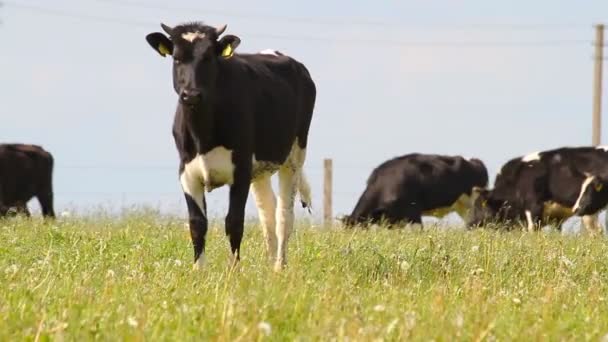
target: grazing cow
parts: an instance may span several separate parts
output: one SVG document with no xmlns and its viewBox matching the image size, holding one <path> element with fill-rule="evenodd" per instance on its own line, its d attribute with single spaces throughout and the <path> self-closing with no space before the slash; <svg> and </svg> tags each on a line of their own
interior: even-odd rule
<svg viewBox="0 0 608 342">
<path fill-rule="evenodd" d="M 41 207 L 43 216 L 48 217 L 54 217 L 52 181 L 53 165 L 53 158 L 51 154 L 39 146 L 22 144 L 0 144 L 0 216 L 4 216 L 15 212 L 30 215 L 26 205 L 29 200 L 36 196 Z"/>
<path fill-rule="evenodd" d="M 255 54 L 234 54 L 241 39 L 233 35 L 222 35 L 227 25 L 216 28 L 200 23 L 189 23 L 171 27 L 161 24 L 167 35 L 159 32 L 149 33 L 145 39 L 162 56 L 169 55 L 173 56 L 173 87 L 179 98 L 173 126 L 173 135 L 180 159 L 179 177 L 189 211 L 189 225 L 194 251 L 194 268 L 201 268 L 204 260 L 205 240 L 208 225 L 204 192 L 229 184 L 229 207 L 224 226 L 235 262 L 239 261 L 246 201 L 251 187 L 264 231 L 267 250 L 278 271 L 285 266 L 287 243 L 294 221 L 294 198 L 298 190 L 304 207 L 311 205 L 310 189 L 302 170 L 305 159 L 308 136 L 316 95 L 316 87 L 306 67 L 296 60 L 277 51 L 267 51 Z M 279 177 L 279 195 L 276 201 L 271 185 L 271 175 L 277 172 Z"/>
<path fill-rule="evenodd" d="M 488 180 L 488 174 L 485 166 L 481 160 L 473 158 L 469 160 L 459 156 L 449 156 L 422 154 L 415 153 L 406 155 L 389 160 L 374 169 L 367 181 L 367 186 L 350 215 L 343 218 L 343 222 L 347 227 L 355 224 L 378 223 L 384 220 L 389 224 L 404 223 L 411 223 L 422 224 L 421 216 L 443 217 L 454 210 L 465 220 L 471 205 L 470 196 L 474 187 L 486 187 Z"/>
<path fill-rule="evenodd" d="M 504 164 L 496 178 L 493 190 L 477 190 L 469 227 L 490 222 L 526 221 L 528 230 L 534 230 L 545 224 L 555 224 L 560 231 L 562 222 L 574 215 L 582 216 L 584 225 L 589 232 L 596 231 L 598 227 L 597 216 L 600 210 L 608 204 L 608 187 L 604 186 L 608 180 L 608 153 L 604 147 L 565 147 L 557 149 L 533 153 L 524 157 L 514 158 Z"/>
</svg>

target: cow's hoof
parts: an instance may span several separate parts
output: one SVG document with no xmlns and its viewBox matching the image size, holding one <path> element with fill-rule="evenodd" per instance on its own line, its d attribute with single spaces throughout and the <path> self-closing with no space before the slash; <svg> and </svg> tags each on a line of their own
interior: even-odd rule
<svg viewBox="0 0 608 342">
<path fill-rule="evenodd" d="M 193 271 L 202 271 L 204 268 L 204 254 L 201 254 L 197 261 L 194 263 L 192 267 Z"/>
</svg>

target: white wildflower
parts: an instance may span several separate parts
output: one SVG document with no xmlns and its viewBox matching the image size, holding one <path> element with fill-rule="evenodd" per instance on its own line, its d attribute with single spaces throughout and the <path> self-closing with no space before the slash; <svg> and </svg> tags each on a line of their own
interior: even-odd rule
<svg viewBox="0 0 608 342">
<path fill-rule="evenodd" d="M 178 259 L 174 260 L 174 262 L 175 266 L 180 267 L 182 266 L 182 261 Z"/>
<path fill-rule="evenodd" d="M 19 266 L 15 264 L 13 264 L 11 265 L 5 269 L 5 274 L 9 275 L 13 275 L 17 273 L 19 270 Z"/>
<path fill-rule="evenodd" d="M 411 267 L 411 266 L 408 262 L 404 260 L 405 261 L 400 262 L 399 266 L 402 271 L 408 271 Z"/>
<path fill-rule="evenodd" d="M 378 304 L 380 305 L 378 305 L 374 306 L 373 310 L 377 312 L 381 312 L 385 311 L 385 307 L 386 306 Z"/>
<path fill-rule="evenodd" d="M 267 322 L 263 322 L 265 321 L 258 323 L 258 328 L 264 335 L 268 336 L 272 333 L 272 329 L 271 325 Z"/>
<path fill-rule="evenodd" d="M 463 317 L 462 313 L 458 313 L 456 317 L 455 318 L 455 322 L 456 327 L 461 328 L 463 327 L 464 323 L 464 315 Z"/>
<path fill-rule="evenodd" d="M 477 252 L 479 251 L 479 247 L 478 245 L 474 245 L 473 247 L 472 245 L 471 251 L 473 252 Z"/>
<path fill-rule="evenodd" d="M 129 316 L 127 319 L 127 321 L 128 325 L 134 328 L 137 328 L 139 326 L 139 322 L 137 321 L 135 317 Z"/>
<path fill-rule="evenodd" d="M 519 305 L 521 304 L 521 300 L 518 298 L 513 298 L 512 301 L 514 304 Z"/>
<path fill-rule="evenodd" d="M 106 278 L 114 278 L 115 276 L 115 272 L 113 270 L 109 269 L 106 274 Z"/>
</svg>

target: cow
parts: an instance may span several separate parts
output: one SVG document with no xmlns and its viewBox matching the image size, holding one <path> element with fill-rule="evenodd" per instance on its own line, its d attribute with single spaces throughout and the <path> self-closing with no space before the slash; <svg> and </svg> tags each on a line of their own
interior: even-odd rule
<svg viewBox="0 0 608 342">
<path fill-rule="evenodd" d="M 20 213 L 30 216 L 26 203 L 35 196 L 41 207 L 42 215 L 47 218 L 54 218 L 53 199 L 53 188 L 52 181 L 54 160 L 51 154 L 38 145 L 20 144 L 0 144 L 0 217 Z"/>
<path fill-rule="evenodd" d="M 595 234 L 599 228 L 597 220 L 598 213 L 608 204 L 608 187 L 604 187 L 608 179 L 608 153 L 606 147 L 562 147 L 562 148 L 532 153 L 526 156 L 513 158 L 503 165 L 497 176 L 492 190 L 482 189 L 474 191 L 475 197 L 473 208 L 468 225 L 470 227 L 481 225 L 491 222 L 525 222 L 529 231 L 537 230 L 542 226 L 549 224 L 555 225 L 559 231 L 563 222 L 573 216 L 581 216 L 585 227 L 588 232 Z"/>
<path fill-rule="evenodd" d="M 454 156 L 413 153 L 391 159 L 376 167 L 368 178 L 366 189 L 360 197 L 352 213 L 341 220 L 347 228 L 359 224 L 364 226 L 368 224 L 387 223 L 391 226 L 403 223 L 410 223 L 422 225 L 422 216 L 432 216 L 440 218 L 454 211 L 465 220 L 471 205 L 471 197 L 473 187 L 486 187 L 488 182 L 488 175 L 486 167 L 481 160 L 474 158 L 468 160 L 460 156 Z"/>
<path fill-rule="evenodd" d="M 194 251 L 194 269 L 203 269 L 205 253 L 205 240 L 208 224 L 205 193 L 225 185 L 229 186 L 229 206 L 225 221 L 225 231 L 230 243 L 234 266 L 240 259 L 240 248 L 244 227 L 245 205 L 251 188 L 264 232 L 267 252 L 277 272 L 287 265 L 287 243 L 294 224 L 294 196 L 299 192 L 303 208 L 311 208 L 310 188 L 303 171 L 309 132 L 316 96 L 316 87 L 307 68 L 294 58 L 275 50 L 266 50 L 261 53 L 245 54 L 233 53 L 241 41 L 239 37 L 229 34 L 222 36 L 227 26 L 212 27 L 201 22 L 192 22 L 171 27 L 161 23 L 164 34 L 156 31 L 145 36 L 148 44 L 162 56 L 170 55 L 173 60 L 173 87 L 179 98 L 173 124 L 173 136 L 179 156 L 179 179 L 188 209 L 190 233 Z M 278 173 L 279 191 L 277 201 L 271 186 L 271 175 Z"/>
</svg>

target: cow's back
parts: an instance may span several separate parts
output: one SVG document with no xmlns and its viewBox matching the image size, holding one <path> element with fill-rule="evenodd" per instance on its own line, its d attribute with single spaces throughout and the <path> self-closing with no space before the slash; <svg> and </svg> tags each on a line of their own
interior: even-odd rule
<svg viewBox="0 0 608 342">
<path fill-rule="evenodd" d="M 306 148 L 309 130 L 316 98 L 316 88 L 308 70 L 302 63 L 288 56 L 280 54 L 275 55 L 261 54 L 240 54 L 233 57 L 224 82 L 218 94 L 220 98 L 220 109 L 225 108 L 249 113 L 253 116 L 249 118 L 240 117 L 240 120 L 250 120 L 254 128 L 253 135 L 253 150 L 258 160 L 281 162 L 287 157 L 296 138 L 300 148 Z"/>
<path fill-rule="evenodd" d="M 486 186 L 487 180 L 487 172 L 483 164 L 477 165 L 459 156 L 446 156 L 414 153 L 388 160 L 373 170 L 367 181 L 367 186 L 350 216 L 353 219 L 364 216 L 368 216 L 373 212 L 381 212 L 388 207 L 413 208 L 420 212 L 449 206 L 458 200 L 461 195 L 465 194 L 470 195 L 474 186 Z"/>
<path fill-rule="evenodd" d="M 42 189 L 50 187 L 52 181 L 53 161 L 52 155 L 41 147 L 36 145 L 16 144 L 0 144 L 0 191 L 2 191 L 2 200 L 6 202 L 21 201 L 26 202 L 38 192 Z"/>
</svg>

